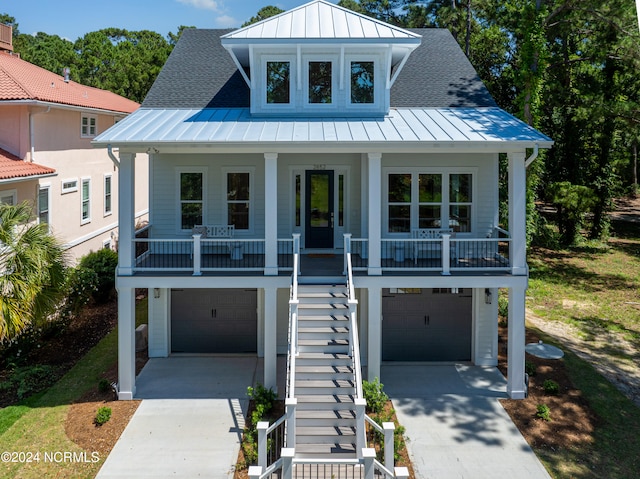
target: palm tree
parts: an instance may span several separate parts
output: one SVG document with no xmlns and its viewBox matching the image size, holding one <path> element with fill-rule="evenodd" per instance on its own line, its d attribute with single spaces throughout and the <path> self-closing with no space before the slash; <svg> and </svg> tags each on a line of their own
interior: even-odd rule
<svg viewBox="0 0 640 479">
<path fill-rule="evenodd" d="M 37 224 L 32 221 L 32 206 L 27 201 L 18 205 L 0 205 L 0 342 L 13 339 L 19 335 L 31 324 L 37 324 L 45 320 L 56 310 L 64 290 L 65 278 L 65 253 L 57 239 L 49 233 L 46 224 Z"/>
</svg>

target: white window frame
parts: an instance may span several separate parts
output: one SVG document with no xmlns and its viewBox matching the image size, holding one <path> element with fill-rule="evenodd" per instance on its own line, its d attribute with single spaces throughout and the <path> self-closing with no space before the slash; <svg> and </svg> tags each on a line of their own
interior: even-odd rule
<svg viewBox="0 0 640 479">
<path fill-rule="evenodd" d="M 304 70 L 302 75 L 303 77 L 303 104 L 306 109 L 310 109 L 329 110 L 338 108 L 339 72 L 339 57 L 336 55 L 321 55 L 305 55 L 303 58 L 303 62 Z M 327 62 L 331 63 L 331 103 L 326 104 L 309 102 L 309 64 L 312 62 Z"/>
<path fill-rule="evenodd" d="M 91 186 L 91 177 L 82 177 L 81 180 L 80 209 L 81 225 L 83 225 L 91 222 Z M 83 212 L 85 201 L 86 201 L 88 206 L 87 209 L 88 215 L 85 219 L 83 216 Z M 85 200 L 84 195 L 84 188 L 85 182 L 88 186 L 88 196 Z"/>
<path fill-rule="evenodd" d="M 9 190 L 4 190 L 0 191 L 0 199 L 2 198 L 11 197 L 12 199 L 12 205 L 16 205 L 17 203 L 17 191 L 16 189 L 13 189 Z M 6 204 L 4 203 L 0 203 L 1 204 Z"/>
<path fill-rule="evenodd" d="M 83 113 L 82 112 L 81 117 L 80 133 L 82 138 L 94 138 L 97 134 L 97 125 L 98 119 L 96 115 Z M 84 124 L 86 119 L 86 125 Z M 86 126 L 86 131 L 84 130 Z"/>
<path fill-rule="evenodd" d="M 285 54 L 280 55 L 261 55 L 261 71 L 262 77 L 260 81 L 261 108 L 266 111 L 293 111 L 296 107 L 296 95 L 298 90 L 297 86 L 297 60 L 295 55 Z M 266 87 L 267 81 L 267 62 L 289 62 L 290 68 L 289 103 L 267 103 L 267 97 Z"/>
<path fill-rule="evenodd" d="M 182 229 L 182 214 L 181 185 L 180 177 L 182 173 L 197 173 L 202 175 L 202 220 L 203 224 L 207 224 L 207 205 L 208 201 L 207 190 L 207 168 L 199 167 L 184 167 L 180 168 L 176 168 L 176 192 L 175 196 L 176 212 L 176 231 L 179 233 L 191 232 L 192 228 Z"/>
<path fill-rule="evenodd" d="M 103 213 L 105 217 L 113 214 L 113 173 L 104 174 L 103 181 Z M 110 191 L 107 195 L 107 181 L 109 181 Z M 109 197 L 109 207 L 107 210 L 107 197 Z"/>
<path fill-rule="evenodd" d="M 233 173 L 242 173 L 249 174 L 249 220 L 249 229 L 242 229 L 234 228 L 234 235 L 250 235 L 254 233 L 255 221 L 254 222 L 256 194 L 255 187 L 255 167 L 224 167 L 222 170 L 222 197 L 224 206 L 222 214 L 223 218 L 223 224 L 228 224 L 228 208 L 229 200 L 227 199 L 228 185 L 228 174 Z"/>
<path fill-rule="evenodd" d="M 390 167 L 383 169 L 383 197 L 382 232 L 387 237 L 405 237 L 410 236 L 412 230 L 418 228 L 419 220 L 419 200 L 418 179 L 420 174 L 438 174 L 442 175 L 441 223 L 449 217 L 449 183 L 451 174 L 471 174 L 471 219 L 470 232 L 458 232 L 457 235 L 472 235 L 477 229 L 478 190 L 477 186 L 478 176 L 478 169 L 471 167 L 430 168 L 412 167 Z M 389 232 L 389 174 L 411 174 L 410 232 Z M 446 224 L 443 229 L 449 228 Z"/>
<path fill-rule="evenodd" d="M 51 205 L 52 207 L 51 198 L 51 185 L 48 183 L 38 185 L 37 194 L 38 192 L 37 201 L 37 209 L 38 223 L 41 224 L 40 218 L 41 212 L 40 197 L 40 193 L 42 190 L 46 190 L 48 199 L 47 217 L 48 219 L 46 224 L 50 227 L 51 223 Z"/>
<path fill-rule="evenodd" d="M 377 110 L 381 108 L 383 101 L 383 95 L 385 87 L 385 79 L 381 70 L 382 60 L 380 56 L 376 55 L 364 54 L 360 55 L 356 54 L 345 55 L 345 71 L 346 93 L 345 104 L 347 109 L 352 110 Z M 351 103 L 351 62 L 373 62 L 374 78 L 374 103 Z"/>
<path fill-rule="evenodd" d="M 78 191 L 78 179 L 76 178 L 69 178 L 67 179 L 61 180 L 61 193 L 62 195 Z M 65 184 L 71 184 L 69 183 L 74 183 L 74 185 L 65 187 Z"/>
</svg>

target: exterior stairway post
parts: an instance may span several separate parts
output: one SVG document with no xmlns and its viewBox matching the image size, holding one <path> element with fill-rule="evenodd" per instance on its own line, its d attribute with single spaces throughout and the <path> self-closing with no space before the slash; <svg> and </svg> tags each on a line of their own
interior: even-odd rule
<svg viewBox="0 0 640 479">
<path fill-rule="evenodd" d="M 269 426 L 269 423 L 265 421 L 261 421 L 257 423 L 258 439 L 258 465 L 263 468 L 267 468 L 267 436 L 266 432 Z"/>
<path fill-rule="evenodd" d="M 385 467 L 391 471 L 394 470 L 395 464 L 394 456 L 395 452 L 394 447 L 394 436 L 395 426 L 393 422 L 383 422 L 382 426 L 384 431 L 384 449 L 385 453 L 384 462 Z"/>
<path fill-rule="evenodd" d="M 366 442 L 365 412 L 366 406 L 366 400 L 363 398 L 356 398 L 354 401 L 356 409 L 356 449 L 359 459 L 363 458 L 363 451 L 365 450 Z"/>
<path fill-rule="evenodd" d="M 296 427 L 295 412 L 296 414 L 297 398 L 288 398 L 285 400 L 286 414 L 286 447 L 291 449 L 295 449 L 296 445 L 296 437 L 295 433 Z"/>
</svg>

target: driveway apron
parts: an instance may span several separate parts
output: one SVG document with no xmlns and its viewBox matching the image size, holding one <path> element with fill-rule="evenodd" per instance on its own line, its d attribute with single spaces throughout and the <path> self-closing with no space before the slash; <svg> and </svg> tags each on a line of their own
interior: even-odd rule
<svg viewBox="0 0 640 479">
<path fill-rule="evenodd" d="M 496 368 L 486 368 L 460 364 L 452 365 L 422 365 L 406 364 L 383 365 L 381 375 L 384 391 L 391 397 L 399 422 L 406 429 L 407 447 L 417 479 L 447 479 L 451 478 L 486 479 L 550 479 L 549 475 L 501 405 L 498 399 L 507 398 L 506 381 Z"/>
<path fill-rule="evenodd" d="M 226 479 L 232 477 L 238 453 L 248 402 L 245 389 L 256 382 L 257 361 L 255 357 L 201 357 L 174 357 L 151 359 L 138 377 L 136 398 L 144 399 L 96 477 L 100 479 L 132 479 L 199 478 Z"/>
</svg>

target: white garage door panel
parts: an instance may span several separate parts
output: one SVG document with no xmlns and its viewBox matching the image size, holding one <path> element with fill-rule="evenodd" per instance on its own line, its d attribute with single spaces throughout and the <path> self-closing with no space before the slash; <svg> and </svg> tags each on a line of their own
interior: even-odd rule
<svg viewBox="0 0 640 479">
<path fill-rule="evenodd" d="M 391 294 L 388 289 L 383 292 L 383 310 L 382 337 L 383 361 L 466 361 L 471 359 L 471 322 L 472 314 L 471 290 L 465 290 L 462 294 L 450 293 L 435 293 L 430 289 L 423 289 L 420 294 Z"/>
<path fill-rule="evenodd" d="M 236 353 L 257 352 L 257 295 L 255 290 L 233 289 L 217 290 L 195 289 L 193 290 L 172 290 L 172 313 L 171 318 L 172 352 L 197 353 Z"/>
</svg>

